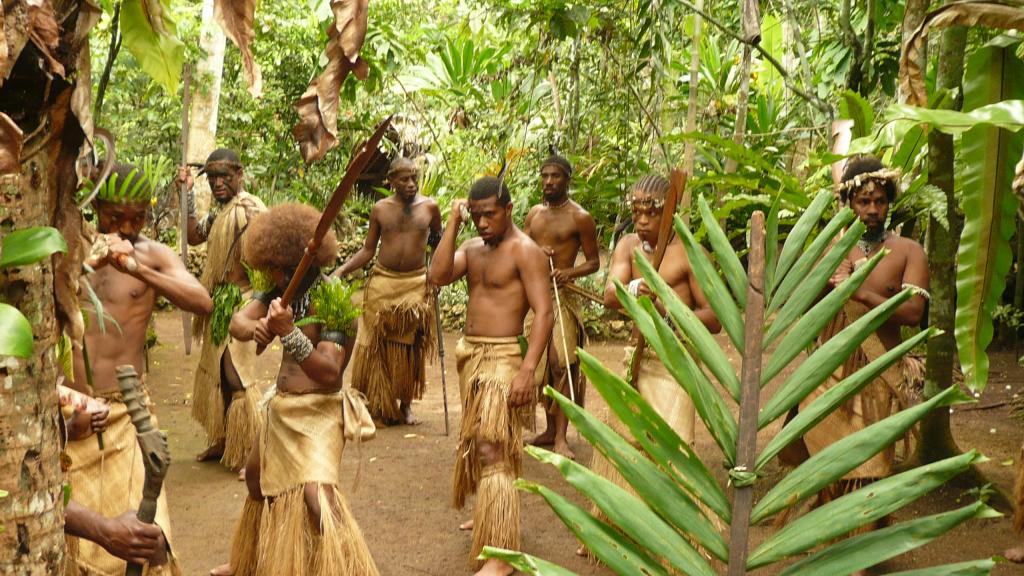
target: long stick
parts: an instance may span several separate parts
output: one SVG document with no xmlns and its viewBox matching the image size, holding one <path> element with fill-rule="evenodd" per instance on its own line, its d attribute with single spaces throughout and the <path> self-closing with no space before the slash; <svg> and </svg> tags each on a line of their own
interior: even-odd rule
<svg viewBox="0 0 1024 576">
<path fill-rule="evenodd" d="M 190 68 L 186 62 L 183 72 L 182 134 L 181 139 L 181 150 L 182 156 L 181 165 L 186 165 L 187 158 L 191 92 L 190 87 Z M 188 265 L 188 232 L 187 185 L 183 182 L 179 191 L 179 213 L 180 219 L 179 240 L 183 265 Z M 181 310 L 185 355 L 191 355 L 191 316 L 186 310 Z"/>
<path fill-rule="evenodd" d="M 351 161 L 342 180 L 336 188 L 324 209 L 321 218 L 313 235 L 306 247 L 303 255 L 281 298 L 282 305 L 286 307 L 290 304 L 294 297 L 302 280 L 305 276 L 324 237 L 331 228 L 345 200 L 376 150 L 385 132 L 390 125 L 392 116 L 388 115 L 378 126 L 370 138 L 365 141 Z M 256 354 L 261 354 L 266 347 L 258 345 Z"/>
<path fill-rule="evenodd" d="M 563 346 L 565 353 L 566 372 L 569 384 L 570 399 L 576 404 L 574 386 L 572 375 L 572 371 L 569 360 L 569 353 L 565 331 L 564 315 L 562 313 L 562 309 L 558 287 L 558 282 L 553 279 L 552 284 L 553 284 L 556 303 L 558 308 L 559 324 Z M 553 258 L 549 255 L 549 262 L 552 272 L 555 270 Z"/>
<path fill-rule="evenodd" d="M 438 351 L 441 374 L 442 389 L 444 412 L 445 434 L 447 437 L 450 433 L 449 426 L 449 414 L 446 381 L 445 356 L 445 351 L 443 333 L 443 329 L 439 299 L 439 294 L 435 294 L 434 302 L 436 327 L 438 342 Z"/>
</svg>

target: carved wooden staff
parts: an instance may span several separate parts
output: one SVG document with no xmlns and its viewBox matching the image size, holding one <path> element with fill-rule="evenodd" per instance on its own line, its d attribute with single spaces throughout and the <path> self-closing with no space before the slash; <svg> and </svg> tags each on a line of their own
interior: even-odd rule
<svg viewBox="0 0 1024 576">
<path fill-rule="evenodd" d="M 384 134 L 390 125 L 392 116 L 388 116 L 378 126 L 370 138 L 365 141 L 351 161 L 343 178 L 335 190 L 323 211 L 322 216 L 286 289 L 281 297 L 282 306 L 287 307 L 293 299 L 312 262 L 314 256 L 327 232 L 331 229 L 333 223 L 346 199 L 371 158 L 375 153 Z M 266 346 L 257 346 L 257 354 L 261 354 Z"/>
<path fill-rule="evenodd" d="M 670 174 L 670 187 L 666 196 L 661 219 L 659 223 L 659 231 L 658 242 L 653 257 L 652 264 L 655 270 L 659 270 L 672 235 L 673 218 L 677 209 L 678 200 L 686 186 L 688 176 L 681 170 L 675 167 Z M 635 348 L 630 366 L 631 371 L 630 378 L 631 385 L 635 388 L 638 383 L 641 362 L 643 353 L 646 347 L 646 340 L 640 334 Z"/>
<path fill-rule="evenodd" d="M 137 518 L 142 522 L 152 524 L 155 518 L 158 498 L 170 464 L 170 455 L 166 438 L 153 424 L 151 416 L 144 403 L 137 373 L 132 365 L 127 364 L 116 367 L 119 387 L 122 393 L 127 410 L 137 434 L 138 443 L 143 455 L 142 459 L 145 469 L 145 479 L 141 501 L 138 507 Z M 144 566 L 128 562 L 125 572 L 125 576 L 141 576 Z"/>
<path fill-rule="evenodd" d="M 443 333 L 443 329 L 439 299 L 439 294 L 435 294 L 434 300 L 436 329 L 438 340 L 438 350 L 441 374 L 443 400 L 445 424 L 445 435 L 449 436 L 449 415 L 446 382 L 445 353 Z"/>
<path fill-rule="evenodd" d="M 183 72 L 182 134 L 181 139 L 181 149 L 182 157 L 181 164 L 185 166 L 188 160 L 187 156 L 191 92 L 190 87 L 190 68 L 186 63 Z M 178 240 L 180 245 L 182 262 L 186 267 L 188 263 L 188 221 L 187 198 L 188 192 L 186 183 L 182 182 L 179 192 L 179 209 L 180 215 L 179 236 Z M 191 355 L 191 316 L 189 312 L 181 309 L 185 355 Z"/>
</svg>

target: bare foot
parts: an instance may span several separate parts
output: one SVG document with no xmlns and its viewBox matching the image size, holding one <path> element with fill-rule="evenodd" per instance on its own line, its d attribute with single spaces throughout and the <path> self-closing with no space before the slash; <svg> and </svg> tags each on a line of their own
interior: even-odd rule
<svg viewBox="0 0 1024 576">
<path fill-rule="evenodd" d="M 210 570 L 210 576 L 232 576 L 234 573 L 231 568 L 230 563 L 226 563 Z"/>
<path fill-rule="evenodd" d="M 1006 550 L 1003 554 L 1010 562 L 1017 563 L 1024 563 L 1024 544 L 1017 546 Z"/>
<path fill-rule="evenodd" d="M 563 439 L 554 443 L 553 451 L 558 454 L 568 459 L 575 460 L 575 455 L 569 446 L 567 441 Z"/>
<path fill-rule="evenodd" d="M 417 425 L 421 422 L 412 415 L 411 405 L 404 405 L 400 407 L 400 409 L 402 415 L 400 421 L 401 424 L 408 425 Z"/>
<path fill-rule="evenodd" d="M 223 455 L 224 449 L 224 442 L 218 442 L 208 447 L 207 449 L 196 456 L 196 461 L 202 462 L 220 459 Z"/>
<path fill-rule="evenodd" d="M 478 572 L 476 572 L 475 576 L 510 576 L 514 571 L 511 565 L 496 559 L 490 559 L 485 562 Z"/>
<path fill-rule="evenodd" d="M 473 530 L 474 526 L 474 520 L 471 519 L 459 525 L 459 531 L 469 531 Z"/>
<path fill-rule="evenodd" d="M 528 441 L 528 444 L 536 446 L 551 446 L 555 444 L 555 434 L 553 430 L 550 429 Z"/>
<path fill-rule="evenodd" d="M 239 471 L 237 478 L 239 482 L 244 482 L 246 478 L 246 468 L 243 466 Z"/>
</svg>

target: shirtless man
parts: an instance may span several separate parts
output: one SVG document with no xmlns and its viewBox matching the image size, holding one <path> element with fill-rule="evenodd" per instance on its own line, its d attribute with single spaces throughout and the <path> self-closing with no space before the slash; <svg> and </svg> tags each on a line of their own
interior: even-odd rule
<svg viewBox="0 0 1024 576">
<path fill-rule="evenodd" d="M 572 173 L 571 163 L 561 156 L 553 155 L 542 163 L 540 172 L 544 202 L 532 207 L 526 218 L 523 231 L 535 241 L 548 256 L 551 280 L 561 285 L 598 271 L 600 264 L 595 221 L 589 213 L 567 195 Z M 577 299 L 563 289 L 559 294 L 561 305 L 556 314 L 556 321 L 541 368 L 543 372 L 542 384 L 552 386 L 567 397 L 574 397 L 582 407 L 585 392 L 582 374 L 579 369 L 575 348 L 585 345 L 586 337 Z M 568 444 L 566 437 L 568 421 L 556 402 L 545 396 L 542 401 L 545 408 L 546 431 L 529 442 L 542 447 L 552 445 L 555 452 L 570 458 L 575 457 Z M 577 265 L 577 256 L 582 249 L 586 261 Z M 568 388 L 570 376 L 574 387 L 572 396 Z"/>
<path fill-rule="evenodd" d="M 212 294 L 218 306 L 226 308 L 217 314 L 195 317 L 193 324 L 193 337 L 202 339 L 202 347 L 193 385 L 192 416 L 204 427 L 208 448 L 196 456 L 197 461 L 219 459 L 231 470 L 242 469 L 239 478 L 244 476 L 244 465 L 258 426 L 256 421 L 257 405 L 262 392 L 256 384 L 255 344 L 240 342 L 226 335 L 226 326 L 213 327 L 211 318 L 229 318 L 235 308 L 242 305 L 249 295 L 250 283 L 241 259 L 242 243 L 249 222 L 256 215 L 266 210 L 262 200 L 243 189 L 244 169 L 238 154 L 231 150 L 222 148 L 212 152 L 200 172 L 208 179 L 213 201 L 210 211 L 201 217 L 197 214 L 192 188 L 192 177 L 187 167 L 180 167 L 177 182 L 188 187 L 188 241 L 190 245 L 206 244 L 207 259 L 200 282 Z M 236 300 L 217 296 L 222 292 L 229 295 L 236 287 L 242 298 Z"/>
<path fill-rule="evenodd" d="M 129 165 L 117 166 L 99 193 L 93 205 L 98 218 L 98 235 L 88 262 L 96 271 L 84 277 L 103 305 L 102 317 L 89 308 L 84 350 L 75 348 L 73 389 L 109 401 L 109 410 L 101 450 L 97 439 L 89 437 L 68 441 L 67 452 L 73 462 L 68 474 L 75 502 L 108 518 L 115 517 L 138 506 L 145 474 L 134 430 L 119 391 L 116 375 L 116 366 L 132 364 L 138 373 L 144 373 L 144 352 L 147 330 L 158 296 L 163 296 L 176 306 L 196 314 L 209 314 L 213 305 L 210 296 L 198 281 L 189 274 L 172 249 L 140 234 L 148 217 L 152 187 L 145 175 Z M 125 563 L 94 543 L 82 539 L 72 561 L 89 573 L 124 574 Z M 169 519 L 164 490 L 158 502 L 156 523 L 163 529 L 164 537 L 170 541 Z M 156 565 L 176 562 L 167 545 L 151 561 Z M 81 302 L 89 302 L 82 287 Z M 90 365 L 86 366 L 84 351 L 88 353 Z"/>
<path fill-rule="evenodd" d="M 521 470 L 523 428 L 532 424 L 535 393 L 534 374 L 551 334 L 553 318 L 549 270 L 544 252 L 513 223 L 510 193 L 504 183 L 494 177 L 484 177 L 473 184 L 467 200 L 453 201 L 448 222 L 429 271 L 430 282 L 441 287 L 466 276 L 470 294 L 464 335 L 456 350 L 463 410 L 453 484 L 454 505 L 462 509 L 469 494 L 477 493 L 474 519 L 459 528 L 474 530 L 471 558 L 480 575 L 507 575 L 513 572 L 512 566 L 494 559 L 481 563 L 475 560 L 485 545 L 514 550 L 520 549 L 519 500 L 513 482 Z M 456 251 L 456 239 L 467 209 L 480 236 L 466 241 Z M 526 355 L 521 356 L 518 340 L 527 313 L 531 309 L 535 317 Z"/>
<path fill-rule="evenodd" d="M 244 261 L 271 278 L 277 290 L 254 299 L 233 315 L 230 327 L 232 336 L 241 341 L 254 341 L 264 346 L 279 338 L 284 351 L 274 392 L 263 414 L 265 425 L 249 456 L 245 478 L 248 492 L 233 540 L 230 563 L 211 570 L 212 575 L 254 576 L 258 574 L 306 575 L 313 564 L 318 566 L 317 574 L 336 574 L 350 576 L 377 576 L 377 569 L 341 490 L 341 461 L 346 439 L 358 424 L 346 421 L 342 406 L 351 391 L 342 391 L 342 378 L 351 344 L 342 325 L 333 325 L 337 320 L 316 313 L 320 268 L 334 263 L 337 253 L 337 240 L 330 230 L 313 256 L 313 263 L 292 303 L 286 304 L 280 299 L 322 215 L 314 208 L 298 203 L 279 204 L 255 218 L 244 243 Z M 294 323 L 315 314 L 320 322 L 300 327 Z M 335 302 L 329 308 L 338 309 L 342 303 Z"/>
<path fill-rule="evenodd" d="M 433 291 L 427 281 L 424 260 L 426 245 L 435 247 L 440 237 L 441 217 L 436 201 L 418 194 L 419 169 L 409 158 L 398 158 L 392 163 L 387 177 L 394 194 L 377 202 L 370 213 L 368 230 L 363 247 L 334 273 L 339 278 L 363 267 L 376 255 L 377 261 L 364 290 L 362 324 L 358 332 L 352 376 L 353 387 L 366 394 L 371 415 L 387 423 L 415 424 L 411 406 L 413 399 L 420 399 L 425 389 L 425 361 L 436 342 Z"/>
</svg>

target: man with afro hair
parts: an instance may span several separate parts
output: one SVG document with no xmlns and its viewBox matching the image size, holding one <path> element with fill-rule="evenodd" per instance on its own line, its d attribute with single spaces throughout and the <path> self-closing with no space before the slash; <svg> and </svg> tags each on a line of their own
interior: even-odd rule
<svg viewBox="0 0 1024 576">
<path fill-rule="evenodd" d="M 362 401 L 355 392 L 342 389 L 342 376 L 348 359 L 347 338 L 315 322 L 298 327 L 296 321 L 315 315 L 322 267 L 332 264 L 337 256 L 337 242 L 332 230 L 323 239 L 292 303 L 283 303 L 280 297 L 299 263 L 322 215 L 316 210 L 300 203 L 281 204 L 254 218 L 242 251 L 248 265 L 272 280 L 270 292 L 261 292 L 233 316 L 230 329 L 233 338 L 266 346 L 279 337 L 284 351 L 275 389 L 262 415 L 263 428 L 251 451 L 246 466 L 247 498 L 233 539 L 230 563 L 213 570 L 213 574 L 255 575 L 260 574 L 376 576 L 378 572 L 360 530 L 349 509 L 341 489 L 341 459 L 346 439 L 358 433 L 358 422 L 350 422 L 343 404 Z"/>
<path fill-rule="evenodd" d="M 473 530 L 471 561 L 479 568 L 478 574 L 507 575 L 514 571 L 510 565 L 495 559 L 480 564 L 476 559 L 485 545 L 514 550 L 520 549 L 519 500 L 513 481 L 520 474 L 524 426 L 533 428 L 533 404 L 536 400 L 534 375 L 552 332 L 553 311 L 547 258 L 542 250 L 514 224 L 509 190 L 499 178 L 483 177 L 473 184 L 468 200 L 457 199 L 452 203 L 447 224 L 428 273 L 431 282 L 442 287 L 466 276 L 469 293 L 464 338 L 457 344 L 456 355 L 463 409 L 453 484 L 454 505 L 462 509 L 469 494 L 476 494 L 474 519 L 459 528 Z M 456 248 L 456 239 L 462 223 L 471 218 L 479 235 Z M 524 318 L 532 309 L 534 320 L 525 355 L 521 355 L 518 339 L 522 333 Z"/>
<path fill-rule="evenodd" d="M 193 180 L 188 167 L 180 167 L 177 182 L 189 189 L 187 210 L 188 220 L 187 239 L 190 245 L 206 244 L 206 261 L 201 278 L 204 287 L 213 295 L 216 308 L 212 314 L 196 316 L 193 323 L 193 338 L 202 339 L 200 361 L 194 374 L 192 416 L 203 428 L 207 437 L 207 448 L 195 457 L 199 461 L 218 459 L 231 470 L 242 469 L 256 431 L 256 408 L 261 392 L 255 367 L 255 344 L 239 342 L 227 334 L 226 325 L 232 312 L 249 295 L 250 283 L 241 261 L 242 244 L 251 219 L 267 209 L 262 200 L 243 189 L 244 169 L 238 154 L 230 149 L 221 148 L 213 151 L 200 171 L 208 180 L 213 201 L 210 210 L 202 216 L 198 216 L 192 188 Z"/>
</svg>

